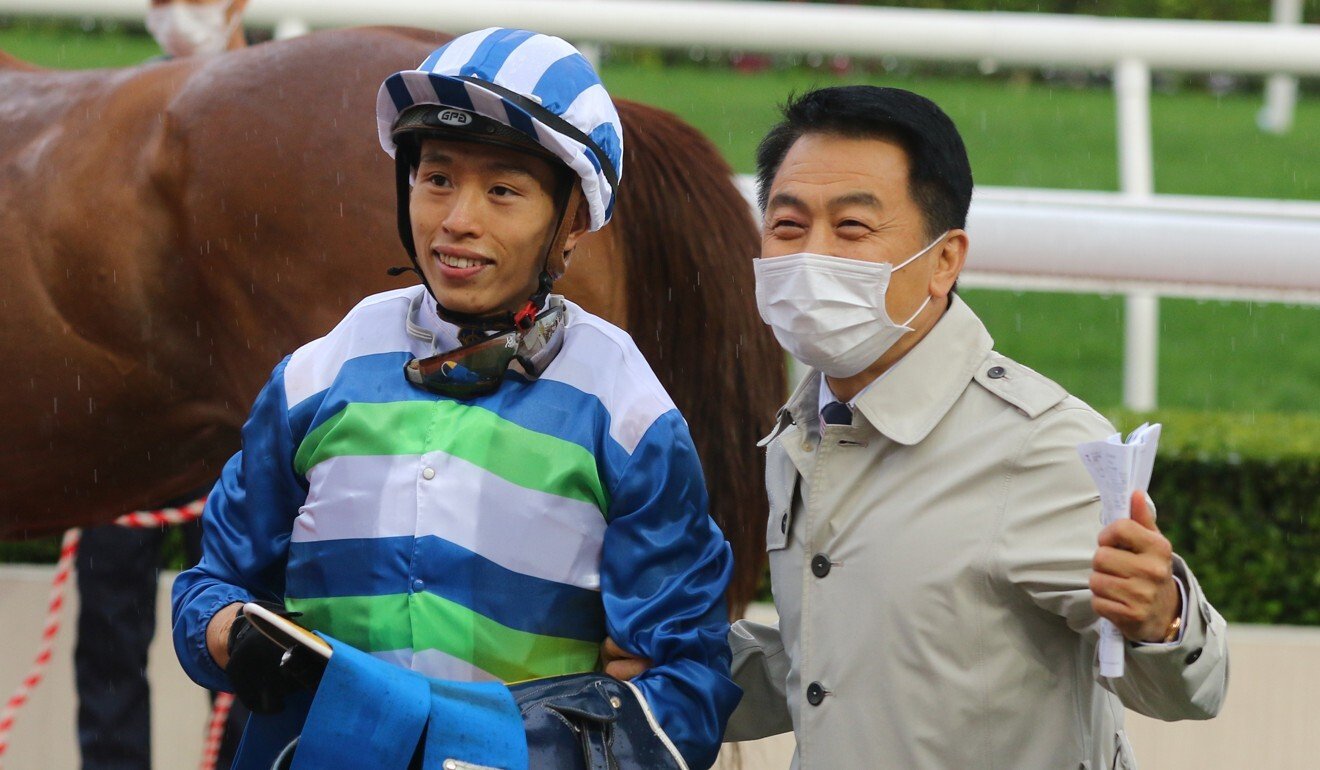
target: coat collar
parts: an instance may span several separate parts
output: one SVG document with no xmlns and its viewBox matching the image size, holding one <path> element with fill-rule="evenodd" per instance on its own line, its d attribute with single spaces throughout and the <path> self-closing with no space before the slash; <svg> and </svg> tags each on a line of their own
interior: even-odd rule
<svg viewBox="0 0 1320 770">
<path fill-rule="evenodd" d="M 896 442 L 906 445 L 916 445 L 931 432 L 958 399 L 993 346 L 993 339 L 973 311 L 955 293 L 946 312 L 926 336 L 882 377 L 861 393 L 854 402 L 857 411 L 878 431 Z M 778 434 L 789 421 L 801 425 L 816 421 L 820 372 L 813 369 L 803 380 L 780 412 L 780 424 L 768 439 Z"/>
</svg>

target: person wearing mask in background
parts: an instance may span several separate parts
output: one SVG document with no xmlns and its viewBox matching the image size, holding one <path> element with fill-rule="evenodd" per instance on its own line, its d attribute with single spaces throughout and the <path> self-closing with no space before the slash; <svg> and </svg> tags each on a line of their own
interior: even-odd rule
<svg viewBox="0 0 1320 770">
<path fill-rule="evenodd" d="M 166 531 L 105 525 L 85 528 L 79 545 L 76 574 L 80 597 L 74 658 L 79 746 L 85 770 L 151 768 L 150 686 L 146 671 L 149 646 L 156 628 L 156 591 Z M 163 51 L 164 59 L 213 54 L 246 47 L 241 22 L 247 0 L 151 0 L 145 25 Z M 217 770 L 228 769 L 247 711 L 236 703 L 217 760 Z M 200 557 L 201 525 L 194 522 L 180 526 L 185 558 L 190 565 Z M 207 494 L 210 485 L 176 499 L 165 501 L 160 507 L 181 507 Z"/>
<path fill-rule="evenodd" d="M 177 58 L 198 55 L 209 55 L 241 49 L 246 46 L 242 23 L 242 15 L 249 0 L 151 0 L 145 26 L 168 57 Z"/>
<path fill-rule="evenodd" d="M 817 90 L 791 100 L 757 151 L 758 193 L 764 216 L 762 257 L 754 262 L 758 308 L 784 348 L 811 368 L 765 439 L 769 509 L 766 534 L 778 627 L 740 621 L 730 630 L 734 678 L 746 694 L 728 725 L 726 740 L 750 740 L 793 730 L 796 736 L 795 768 L 893 768 L 902 770 L 1132 768 L 1136 763 L 1123 730 L 1124 707 L 1164 720 L 1212 718 L 1220 709 L 1227 685 L 1226 625 L 1157 527 L 1152 503 L 1142 494 L 1133 498 L 1132 517 L 1101 529 L 1099 494 L 1076 449 L 1115 432 L 1105 419 L 1051 380 L 994 351 L 990 334 L 954 289 L 970 245 L 965 226 L 973 179 L 962 139 L 948 115 L 922 96 L 899 89 L 848 85 Z M 1101 678 L 1095 665 L 1099 618 L 1111 620 L 1125 637 L 1125 677 Z M 646 663 L 622 658 L 607 642 L 608 671 L 624 676 Z"/>
</svg>

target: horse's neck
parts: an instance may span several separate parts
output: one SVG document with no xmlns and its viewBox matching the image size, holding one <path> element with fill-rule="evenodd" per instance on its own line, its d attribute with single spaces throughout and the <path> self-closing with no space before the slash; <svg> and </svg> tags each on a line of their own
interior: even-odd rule
<svg viewBox="0 0 1320 770">
<path fill-rule="evenodd" d="M 8 70 L 31 71 L 40 69 L 39 67 L 24 61 L 0 49 L 0 70 Z"/>
</svg>

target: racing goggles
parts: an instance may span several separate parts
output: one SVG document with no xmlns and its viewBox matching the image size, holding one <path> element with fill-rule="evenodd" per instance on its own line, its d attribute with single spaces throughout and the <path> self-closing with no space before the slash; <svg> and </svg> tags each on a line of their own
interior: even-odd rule
<svg viewBox="0 0 1320 770">
<path fill-rule="evenodd" d="M 421 359 L 411 359 L 405 366 L 405 375 L 409 382 L 439 395 L 466 400 L 493 393 L 500 386 L 509 368 L 516 362 L 526 376 L 537 377 L 553 357 L 559 343 L 556 334 L 564 313 L 563 305 L 556 305 L 539 315 L 530 328 L 525 331 L 515 329 L 451 351 Z"/>
</svg>

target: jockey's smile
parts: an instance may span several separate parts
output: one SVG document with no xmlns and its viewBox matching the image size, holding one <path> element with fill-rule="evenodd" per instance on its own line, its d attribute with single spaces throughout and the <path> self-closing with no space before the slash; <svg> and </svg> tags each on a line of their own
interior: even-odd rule
<svg viewBox="0 0 1320 770">
<path fill-rule="evenodd" d="M 555 203 L 556 172 L 546 160 L 511 148 L 473 142 L 425 138 L 408 207 L 420 267 L 440 304 L 461 313 L 480 314 L 519 310 L 535 291 L 549 238 L 558 220 Z M 586 229 L 585 211 L 568 237 L 565 247 L 570 250 Z"/>
</svg>

